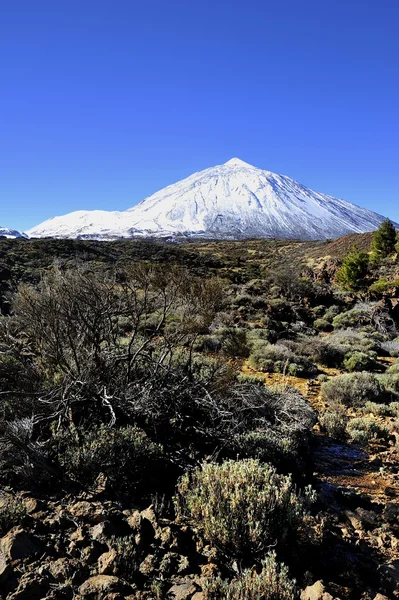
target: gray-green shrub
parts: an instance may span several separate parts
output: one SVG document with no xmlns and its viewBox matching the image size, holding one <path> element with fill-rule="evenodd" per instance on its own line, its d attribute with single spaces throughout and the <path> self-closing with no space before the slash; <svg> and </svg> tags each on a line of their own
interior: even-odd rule
<svg viewBox="0 0 399 600">
<path fill-rule="evenodd" d="M 255 568 L 244 571 L 230 582 L 217 577 L 210 579 L 204 581 L 204 589 L 203 587 L 204 600 L 295 600 L 298 596 L 295 580 L 290 579 L 288 568 L 283 564 L 278 563 L 275 552 L 270 552 L 261 563 L 261 569 L 259 573 Z"/>
<path fill-rule="evenodd" d="M 279 475 L 273 466 L 254 459 L 247 459 L 238 461 L 228 460 L 221 464 L 205 463 L 190 474 L 183 475 L 179 483 L 175 504 L 178 517 L 187 516 L 193 525 L 201 530 L 206 540 L 230 555 L 237 556 L 259 555 L 272 545 L 287 541 L 303 523 L 307 501 L 314 499 L 314 493 L 308 487 L 302 495 L 297 492 L 290 476 Z"/>
<path fill-rule="evenodd" d="M 322 398 L 329 404 L 344 404 L 345 406 L 362 407 L 368 400 L 373 401 L 380 397 L 382 393 L 382 388 L 377 378 L 370 373 L 361 372 L 359 373 L 344 374 L 333 378 L 322 384 L 321 389 Z"/>
</svg>

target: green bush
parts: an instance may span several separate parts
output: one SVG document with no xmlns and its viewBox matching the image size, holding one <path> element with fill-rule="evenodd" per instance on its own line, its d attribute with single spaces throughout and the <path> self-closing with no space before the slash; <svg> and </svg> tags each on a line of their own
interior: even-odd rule
<svg viewBox="0 0 399 600">
<path fill-rule="evenodd" d="M 347 354 L 343 362 L 344 369 L 350 372 L 359 371 L 368 371 L 372 370 L 376 367 L 376 363 L 374 359 L 370 355 L 363 352 L 355 351 L 355 352 Z"/>
<path fill-rule="evenodd" d="M 270 552 L 262 562 L 260 573 L 254 569 L 246 570 L 234 579 L 230 581 L 223 580 L 219 577 L 212 579 L 205 580 L 203 590 L 204 596 L 204 600 L 295 600 L 298 596 L 295 581 L 290 579 L 288 569 L 285 565 L 277 562 L 275 552 Z"/>
<path fill-rule="evenodd" d="M 350 420 L 347 426 L 347 431 L 352 441 L 353 441 L 361 445 L 366 445 L 373 440 L 382 440 L 387 442 L 389 438 L 389 432 L 388 428 L 380 424 L 373 419 L 365 417 L 361 417 Z"/>
<path fill-rule="evenodd" d="M 364 406 L 366 401 L 370 400 L 374 400 L 381 396 L 382 390 L 379 381 L 374 375 L 364 372 L 354 373 L 337 376 L 322 384 L 321 389 L 322 398 L 329 404 L 342 404 L 346 406 L 359 407 Z"/>
<path fill-rule="evenodd" d="M 319 331 L 329 331 L 333 328 L 330 322 L 324 318 L 320 318 L 315 320 L 313 324 L 315 328 Z"/>
<path fill-rule="evenodd" d="M 399 361 L 389 367 L 386 372 L 388 374 L 399 374 Z"/>
<path fill-rule="evenodd" d="M 397 236 L 395 227 L 389 219 L 386 219 L 373 234 L 372 249 L 372 259 L 375 261 L 385 258 L 395 252 L 395 245 L 397 242 Z"/>
<path fill-rule="evenodd" d="M 243 357 L 245 358 L 249 356 L 249 348 L 247 344 L 247 335 L 245 329 L 235 328 L 225 328 L 215 332 L 215 336 L 220 340 L 222 349 L 225 354 L 230 357 Z"/>
<path fill-rule="evenodd" d="M 184 475 L 178 485 L 178 494 L 175 500 L 176 509 L 178 516 L 187 516 L 194 527 L 198 527 L 209 542 L 222 549 L 229 555 L 245 557 L 249 555 L 259 555 L 272 545 L 286 542 L 303 523 L 306 501 L 315 498 L 310 488 L 305 490 L 304 497 L 297 493 L 290 476 L 279 475 L 271 464 L 261 464 L 258 460 L 248 459 L 237 461 L 229 460 L 219 465 L 214 463 L 206 463 L 191 474 Z"/>
<path fill-rule="evenodd" d="M 358 250 L 356 247 L 352 247 L 343 261 L 341 266 L 336 275 L 336 281 L 343 289 L 351 291 L 356 291 L 365 287 L 365 278 L 368 272 L 368 268 L 369 258 L 367 254 Z"/>
<path fill-rule="evenodd" d="M 348 311 L 343 312 L 334 317 L 332 322 L 334 329 L 357 328 L 362 325 L 366 325 L 371 323 L 372 314 L 371 305 L 365 304 L 353 308 Z"/>
<path fill-rule="evenodd" d="M 162 447 L 152 442 L 143 431 L 135 427 L 112 428 L 102 425 L 80 433 L 79 440 L 68 437 L 61 440 L 59 459 L 61 466 L 69 477 L 84 488 L 93 484 L 100 473 L 106 475 L 108 488 L 114 491 L 131 493 L 129 494 L 141 493 L 153 485 L 156 477 L 162 469 Z"/>
</svg>

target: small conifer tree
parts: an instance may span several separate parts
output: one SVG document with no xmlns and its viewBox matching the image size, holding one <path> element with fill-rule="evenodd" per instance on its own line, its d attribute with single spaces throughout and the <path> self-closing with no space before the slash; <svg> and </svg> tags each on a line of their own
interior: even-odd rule
<svg viewBox="0 0 399 600">
<path fill-rule="evenodd" d="M 359 251 L 357 247 L 353 246 L 348 253 L 336 275 L 336 281 L 342 288 L 351 291 L 356 291 L 365 287 L 367 283 L 365 280 L 368 270 L 369 257 L 366 253 Z"/>
<path fill-rule="evenodd" d="M 387 218 L 374 233 L 372 245 L 372 256 L 373 260 L 378 260 L 387 257 L 395 252 L 395 245 L 397 241 L 397 235 L 396 230 L 392 222 Z"/>
</svg>

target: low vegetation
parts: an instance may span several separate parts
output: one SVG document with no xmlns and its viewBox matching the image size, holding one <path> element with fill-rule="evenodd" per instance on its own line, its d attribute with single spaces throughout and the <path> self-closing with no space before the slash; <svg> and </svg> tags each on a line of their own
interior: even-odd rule
<svg viewBox="0 0 399 600">
<path fill-rule="evenodd" d="M 399 434 L 399 293 L 396 231 L 386 222 L 374 236 L 367 234 L 323 242 L 260 240 L 240 242 L 207 242 L 173 245 L 152 241 L 106 243 L 64 240 L 0 240 L 0 536 L 31 536 L 32 554 L 6 565 L 0 576 L 7 600 L 31 596 L 52 599 L 112 597 L 92 588 L 92 577 L 112 577 L 107 593 L 144 600 L 173 598 L 174 588 L 183 584 L 206 600 L 292 600 L 306 587 L 323 581 L 332 597 L 358 599 L 396 592 L 388 575 L 397 537 L 394 495 Z M 358 485 L 357 475 L 367 462 L 366 474 L 375 467 L 375 481 L 382 482 L 378 494 L 368 497 L 377 484 Z"/>
</svg>

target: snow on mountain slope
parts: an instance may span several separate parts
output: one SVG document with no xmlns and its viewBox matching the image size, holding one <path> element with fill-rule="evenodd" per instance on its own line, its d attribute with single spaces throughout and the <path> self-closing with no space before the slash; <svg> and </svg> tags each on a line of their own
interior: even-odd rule
<svg viewBox="0 0 399 600">
<path fill-rule="evenodd" d="M 27 238 L 28 236 L 24 233 L 19 232 L 19 231 L 7 228 L 0 227 L 0 237 L 6 237 L 12 239 L 20 237 L 24 237 Z"/>
<path fill-rule="evenodd" d="M 378 227 L 385 217 L 331 196 L 316 192 L 288 177 L 257 168 L 235 158 L 226 163 L 197 173 L 150 196 L 134 207 L 124 212 L 90 211 L 77 211 L 64 216 L 55 217 L 33 228 L 27 232 L 31 237 L 84 237 L 100 239 L 111 239 L 121 237 L 154 236 L 198 236 L 212 238 L 268 237 L 313 239 L 334 238 L 348 233 L 371 231 Z"/>
</svg>

